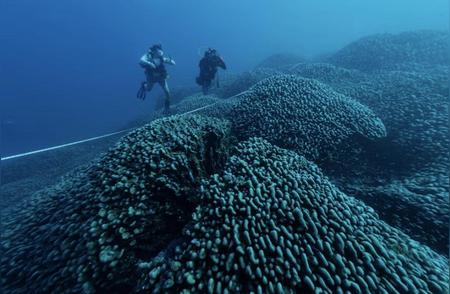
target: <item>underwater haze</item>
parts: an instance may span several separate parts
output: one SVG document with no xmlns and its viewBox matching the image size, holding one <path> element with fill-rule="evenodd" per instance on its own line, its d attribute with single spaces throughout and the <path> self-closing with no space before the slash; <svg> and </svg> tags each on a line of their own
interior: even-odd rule
<svg viewBox="0 0 450 294">
<path fill-rule="evenodd" d="M 199 52 L 210 46 L 217 48 L 228 63 L 228 72 L 237 73 L 250 68 L 270 54 L 288 52 L 308 57 L 331 52 L 360 37 L 374 33 L 395 32 L 418 29 L 437 29 L 444 30 L 448 28 L 448 0 L 381 1 L 267 1 L 208 1 L 204 0 L 184 1 L 143 0 L 129 1 L 59 1 L 3 0 L 0 4 L 0 88 L 2 156 L 38 149 L 103 134 L 123 128 L 127 123 L 153 111 L 155 99 L 162 99 L 160 89 L 156 89 L 144 103 L 134 98 L 144 75 L 137 61 L 152 43 L 161 42 L 166 52 L 176 60 L 177 66 L 169 68 L 171 86 L 195 86 L 195 77 L 198 73 Z"/>
<path fill-rule="evenodd" d="M 295 293 L 358 294 L 449 293 L 450 217 L 449 187 L 450 153 L 449 97 L 450 57 L 449 6 L 447 1 L 358 1 L 354 0 L 292 1 L 148 1 L 40 1 L 4 0 L 0 3 L 1 172 L 0 177 L 0 292 L 7 294 L 52 293 L 183 293 L 250 293 L 291 294 Z"/>
</svg>

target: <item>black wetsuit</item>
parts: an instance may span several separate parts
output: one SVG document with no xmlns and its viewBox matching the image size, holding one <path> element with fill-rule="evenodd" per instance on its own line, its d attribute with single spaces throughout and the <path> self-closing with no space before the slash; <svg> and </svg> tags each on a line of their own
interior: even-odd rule
<svg viewBox="0 0 450 294">
<path fill-rule="evenodd" d="M 211 56 L 206 56 L 201 59 L 199 63 L 200 73 L 196 80 L 197 84 L 203 87 L 202 88 L 205 95 L 207 91 L 211 86 L 212 81 L 215 78 L 218 68 L 226 69 L 226 65 L 222 58 L 216 55 Z"/>
</svg>

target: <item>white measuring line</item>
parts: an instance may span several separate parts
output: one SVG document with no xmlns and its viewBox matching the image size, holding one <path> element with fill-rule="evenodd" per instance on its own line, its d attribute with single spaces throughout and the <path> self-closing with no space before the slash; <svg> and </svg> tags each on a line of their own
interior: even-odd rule
<svg viewBox="0 0 450 294">
<path fill-rule="evenodd" d="M 124 130 L 115 132 L 91 138 L 78 141 L 65 144 L 51 147 L 33 151 L 15 155 L 0 158 L 2 162 L 3 161 L 16 158 L 23 157 L 30 155 L 44 152 L 62 148 L 87 142 L 97 140 L 103 138 L 112 136 L 118 134 L 134 129 L 134 128 Z"/>
<path fill-rule="evenodd" d="M 112 136 L 118 134 L 126 132 L 137 128 L 135 127 L 136 128 L 131 128 L 103 135 L 82 140 L 61 145 L 51 147 L 37 150 L 24 153 L 5 157 L 2 157 L 1 160 L 2 161 L 10 160 L 11 159 L 23 157 L 35 154 L 44 152 L 58 149 L 83 143 L 100 139 Z M 205 109 L 218 103 L 220 102 L 217 102 L 210 104 L 181 114 L 178 116 L 182 116 L 197 112 L 201 110 Z M 231 97 L 227 98 L 228 99 L 239 96 L 247 92 L 248 91 L 245 91 Z"/>
<path fill-rule="evenodd" d="M 249 92 L 251 91 L 247 90 L 242 92 L 241 92 L 237 94 L 222 100 L 222 101 L 215 102 L 211 104 L 195 109 L 181 114 L 178 116 L 183 116 L 189 114 L 194 113 L 199 111 L 210 107 L 229 99 L 237 97 Z"/>
</svg>

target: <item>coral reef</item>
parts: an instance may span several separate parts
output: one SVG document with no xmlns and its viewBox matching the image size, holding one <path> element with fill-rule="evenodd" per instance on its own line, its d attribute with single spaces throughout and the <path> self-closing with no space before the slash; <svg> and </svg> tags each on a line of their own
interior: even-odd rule
<svg viewBox="0 0 450 294">
<path fill-rule="evenodd" d="M 187 118 L 175 117 L 156 121 L 127 135 L 111 150 L 96 163 L 54 187 L 39 194 L 2 217 L 1 261 L 0 272 L 3 290 L 9 293 L 30 293 L 37 289 L 43 293 L 89 293 L 99 292 L 125 293 L 135 286 L 134 273 L 136 260 L 152 256 L 179 234 L 195 206 L 195 194 L 191 192 L 197 188 L 202 178 L 214 172 L 226 159 L 225 143 L 229 127 L 226 122 L 210 118 L 192 116 Z"/>
<path fill-rule="evenodd" d="M 331 86 L 334 90 L 349 96 L 370 107 L 382 120 L 386 127 L 389 138 L 393 146 L 402 150 L 402 158 L 409 158 L 411 163 L 422 165 L 427 162 L 440 161 L 447 156 L 448 147 L 450 143 L 450 139 L 448 131 L 448 76 L 449 72 L 448 67 L 440 67 L 424 72 L 387 71 L 383 71 L 369 75 L 353 70 L 348 70 L 325 64 L 313 64 L 296 69 L 294 73 L 309 78 L 314 78 Z"/>
<path fill-rule="evenodd" d="M 435 66 L 428 68 L 421 66 L 409 67 L 413 72 L 399 71 L 380 71 L 371 74 L 363 73 L 357 70 L 349 70 L 326 64 L 310 64 L 296 68 L 293 72 L 304 77 L 313 78 L 332 86 L 334 90 L 354 98 L 371 108 L 382 120 L 386 127 L 388 135 L 384 140 L 372 141 L 370 146 L 353 150 L 349 149 L 341 156 L 332 158 L 332 166 L 322 165 L 327 174 L 331 176 L 345 192 L 363 200 L 377 211 L 384 220 L 443 254 L 448 255 L 448 228 L 449 216 L 448 192 L 441 190 L 448 180 L 448 147 L 450 143 L 448 128 L 448 66 Z M 433 182 L 432 189 L 429 184 L 415 177 L 424 178 L 423 174 Z M 414 182 L 415 188 L 411 192 L 406 182 Z"/>
<path fill-rule="evenodd" d="M 295 150 L 309 159 L 319 160 L 323 157 L 328 156 L 343 142 L 356 135 L 360 135 L 371 139 L 383 137 L 386 135 L 384 126 L 380 119 L 368 108 L 352 99 L 337 93 L 327 86 L 314 80 L 306 79 L 292 75 L 278 75 L 263 80 L 250 89 L 231 110 L 230 116 L 236 136 L 242 139 L 254 136 L 262 137 L 281 147 Z"/>
<path fill-rule="evenodd" d="M 213 174 L 202 188 L 202 201 L 193 214 L 191 225 L 184 230 L 188 241 L 177 247 L 171 255 L 162 255 L 150 262 L 142 265 L 145 269 L 139 286 L 141 290 L 161 293 L 352 293 L 448 293 L 448 260 L 412 240 L 396 229 L 379 220 L 373 209 L 341 192 L 327 180 L 316 165 L 293 152 L 274 147 L 265 140 L 254 138 L 240 144 L 221 174 Z"/>
<path fill-rule="evenodd" d="M 396 34 L 381 34 L 364 37 L 348 45 L 329 58 L 327 62 L 340 66 L 348 68 L 352 68 L 370 72 L 376 70 L 392 68 L 393 65 L 406 63 L 441 64 L 449 64 L 449 36 L 448 32 L 431 31 L 415 31 Z"/>
<path fill-rule="evenodd" d="M 377 98 L 365 99 L 360 95 L 359 100 L 368 105 L 382 118 L 390 134 L 393 143 L 401 147 L 404 151 L 404 157 L 408 157 L 419 165 L 436 160 L 442 160 L 442 156 L 448 158 L 448 146 L 450 146 L 450 137 L 448 131 L 448 70 L 445 74 L 431 75 L 395 71 L 387 72 L 377 75 L 370 80 L 374 90 L 380 94 Z"/>
<path fill-rule="evenodd" d="M 360 177 L 336 177 L 339 186 L 349 195 L 354 195 L 376 210 L 382 219 L 394 227 L 399 228 L 410 237 L 429 246 L 437 252 L 444 255 L 448 255 L 449 249 L 448 243 L 449 237 L 449 217 L 450 213 L 448 199 L 449 180 L 448 175 L 448 164 L 442 163 L 441 164 L 425 168 L 412 173 L 391 172 L 388 179 L 385 175 L 377 177 L 375 171 L 371 177 L 364 176 Z M 379 175 L 384 174 L 380 169 Z"/>
</svg>

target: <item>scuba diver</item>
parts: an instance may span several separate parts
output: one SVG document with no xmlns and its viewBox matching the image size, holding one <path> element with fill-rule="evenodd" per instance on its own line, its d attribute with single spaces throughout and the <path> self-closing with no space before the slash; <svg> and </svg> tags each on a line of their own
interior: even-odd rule
<svg viewBox="0 0 450 294">
<path fill-rule="evenodd" d="M 195 79 L 198 85 L 202 86 L 202 90 L 204 95 L 206 95 L 211 86 L 212 81 L 215 78 L 218 68 L 219 67 L 226 70 L 226 65 L 222 57 L 218 55 L 217 50 L 210 48 L 204 53 L 204 57 L 200 60 L 199 64 L 200 72 L 199 76 Z"/>
<path fill-rule="evenodd" d="M 156 82 L 161 86 L 163 90 L 165 95 L 165 99 L 164 110 L 168 114 L 170 110 L 170 93 L 167 81 L 168 75 L 165 64 L 175 65 L 175 61 L 171 58 L 164 56 L 164 52 L 161 44 L 155 44 L 149 48 L 149 51 L 145 55 L 141 57 L 139 64 L 144 68 L 146 76 L 146 81 L 142 83 L 137 95 L 138 98 L 144 100 L 146 96 L 146 92 L 150 92 Z"/>
</svg>

